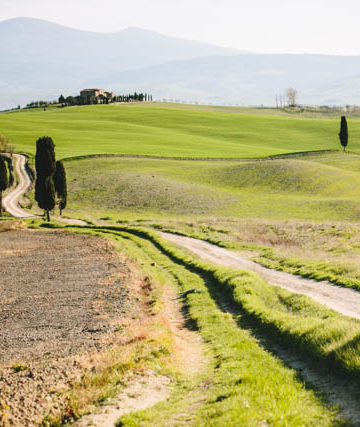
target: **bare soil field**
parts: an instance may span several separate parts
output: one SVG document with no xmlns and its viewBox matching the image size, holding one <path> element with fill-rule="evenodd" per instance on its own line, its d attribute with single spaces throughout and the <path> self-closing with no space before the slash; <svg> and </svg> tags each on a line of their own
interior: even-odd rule
<svg viewBox="0 0 360 427">
<path fill-rule="evenodd" d="M 82 372 L 78 357 L 98 351 L 107 343 L 124 316 L 132 312 L 126 285 L 130 272 L 109 243 L 102 239 L 90 236 L 73 234 L 61 231 L 10 230 L 0 233 L 0 388 L 0 424 L 28 426 L 37 424 L 48 411 L 61 409 L 65 404 L 54 395 L 54 388 L 65 387 Z"/>
</svg>

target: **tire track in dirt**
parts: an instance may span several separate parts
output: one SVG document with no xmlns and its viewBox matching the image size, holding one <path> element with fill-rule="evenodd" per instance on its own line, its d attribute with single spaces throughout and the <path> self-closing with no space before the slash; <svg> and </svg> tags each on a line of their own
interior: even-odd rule
<svg viewBox="0 0 360 427">
<path fill-rule="evenodd" d="M 160 402 L 169 398 L 171 393 L 171 378 L 148 371 L 141 374 L 129 375 L 126 380 L 126 385 L 116 397 L 107 401 L 100 409 L 93 413 L 86 415 L 76 422 L 76 427 L 85 427 L 90 425 L 96 427 L 105 427 L 114 426 L 121 417 L 127 414 L 150 408 Z M 191 377 L 197 374 L 205 367 L 208 362 L 204 354 L 204 344 L 202 339 L 199 334 L 191 330 L 186 327 L 186 320 L 182 311 L 182 305 L 180 297 L 173 289 L 165 288 L 162 297 L 163 303 L 162 316 L 161 320 L 171 331 L 174 342 L 175 351 L 173 356 L 182 373 Z"/>
<path fill-rule="evenodd" d="M 232 251 L 201 240 L 173 234 L 170 233 L 158 232 L 163 238 L 171 242 L 184 247 L 192 252 L 204 260 L 218 265 L 250 270 L 258 274 L 271 284 L 285 289 L 293 293 L 305 295 L 335 311 L 344 315 L 355 318 L 360 320 L 360 292 L 352 289 L 339 287 L 328 282 L 324 281 L 318 281 L 307 279 L 287 273 L 274 270 L 267 268 L 244 257 Z"/>
</svg>

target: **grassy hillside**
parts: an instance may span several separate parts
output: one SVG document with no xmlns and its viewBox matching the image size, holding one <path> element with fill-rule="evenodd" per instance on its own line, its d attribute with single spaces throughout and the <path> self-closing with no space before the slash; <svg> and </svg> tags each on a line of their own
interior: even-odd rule
<svg viewBox="0 0 360 427">
<path fill-rule="evenodd" d="M 66 166 L 68 176 L 69 196 L 69 213 L 96 218 L 110 216 L 115 219 L 150 218 L 188 216 L 248 217 L 276 219 L 292 219 L 326 221 L 358 221 L 360 216 L 360 157 L 355 155 L 337 153 L 318 156 L 307 156 L 290 159 L 239 162 L 229 161 L 188 161 L 145 159 L 95 158 L 67 161 Z"/>
<path fill-rule="evenodd" d="M 216 112 L 209 109 L 194 109 L 158 104 L 138 105 L 113 105 L 74 107 L 59 109 L 24 111 L 0 114 L 0 132 L 8 136 L 18 151 L 34 153 L 36 140 L 39 136 L 48 135 L 53 136 L 59 158 L 83 155 L 108 153 L 115 154 L 202 158 L 252 158 L 284 154 L 294 152 L 333 149 L 338 150 L 340 146 L 338 139 L 339 119 L 313 119 L 271 115 L 255 114 L 250 110 L 250 114 L 237 113 L 246 110 L 228 109 L 223 112 Z M 360 124 L 358 120 L 349 121 L 349 130 L 350 136 L 349 149 L 360 153 Z"/>
</svg>

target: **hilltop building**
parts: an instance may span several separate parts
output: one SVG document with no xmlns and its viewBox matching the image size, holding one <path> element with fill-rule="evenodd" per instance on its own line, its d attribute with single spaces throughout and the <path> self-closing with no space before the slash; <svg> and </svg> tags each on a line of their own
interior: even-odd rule
<svg viewBox="0 0 360 427">
<path fill-rule="evenodd" d="M 90 102 L 87 103 L 98 104 L 112 102 L 113 100 L 116 96 L 113 92 L 109 92 L 105 91 L 102 89 L 84 89 L 80 92 L 80 96 L 84 98 Z"/>
</svg>

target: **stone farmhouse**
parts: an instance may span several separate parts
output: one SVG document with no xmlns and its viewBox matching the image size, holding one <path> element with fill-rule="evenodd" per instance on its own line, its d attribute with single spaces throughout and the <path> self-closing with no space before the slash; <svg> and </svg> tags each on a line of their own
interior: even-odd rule
<svg viewBox="0 0 360 427">
<path fill-rule="evenodd" d="M 80 96 L 86 98 L 92 102 L 90 103 L 99 103 L 97 104 L 112 102 L 116 96 L 113 92 L 109 92 L 105 91 L 102 89 L 84 89 L 80 92 Z"/>
</svg>

